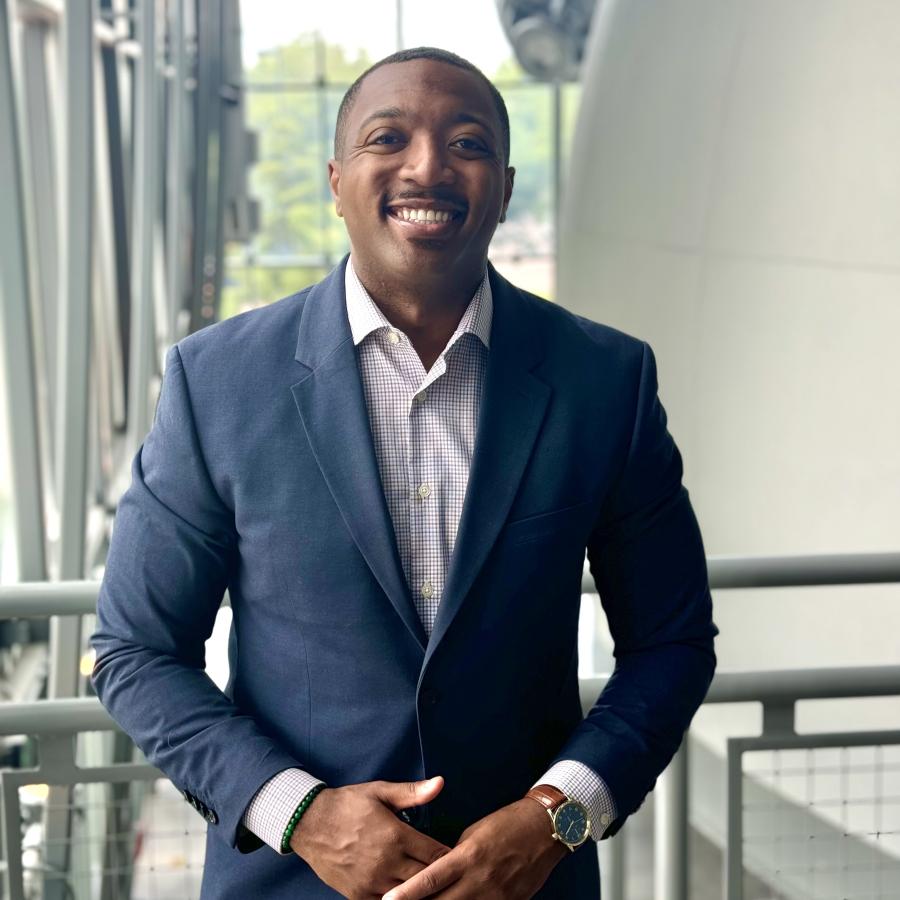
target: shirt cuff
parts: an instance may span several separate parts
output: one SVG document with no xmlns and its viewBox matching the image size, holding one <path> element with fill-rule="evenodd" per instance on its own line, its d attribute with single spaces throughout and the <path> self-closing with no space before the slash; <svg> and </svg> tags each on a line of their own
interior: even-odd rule
<svg viewBox="0 0 900 900">
<path fill-rule="evenodd" d="M 590 837 L 595 841 L 599 841 L 616 817 L 616 807 L 612 795 L 603 779 L 587 765 L 573 760 L 561 760 L 552 766 L 536 784 L 546 784 L 556 788 L 586 807 L 591 824 Z"/>
<path fill-rule="evenodd" d="M 277 852 L 281 854 L 281 844 L 284 832 L 291 818 L 305 796 L 312 788 L 324 782 L 301 769 L 292 768 L 281 771 L 262 785 L 249 804 L 242 819 L 242 825 Z"/>
</svg>

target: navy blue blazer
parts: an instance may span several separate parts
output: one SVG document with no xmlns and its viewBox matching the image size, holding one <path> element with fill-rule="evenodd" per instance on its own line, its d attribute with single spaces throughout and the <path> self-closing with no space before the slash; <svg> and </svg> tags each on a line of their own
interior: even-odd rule
<svg viewBox="0 0 900 900">
<path fill-rule="evenodd" d="M 447 582 L 432 635 L 426 639 L 403 575 L 379 476 L 345 303 L 343 263 L 313 288 L 190 335 L 170 351 L 154 426 L 133 463 L 133 481 L 120 503 L 99 601 L 94 686 L 115 720 L 209 819 L 204 898 L 329 898 L 337 896 L 301 861 L 260 846 L 239 824 L 246 807 L 261 784 L 286 767 L 304 767 L 333 786 L 379 779 L 401 781 L 443 775 L 447 784 L 435 802 L 413 814 L 413 825 L 451 845 L 468 824 L 519 798 L 556 759 L 579 759 L 604 777 L 619 807 L 612 834 L 640 804 L 675 751 L 711 680 L 715 663 L 710 599 L 701 537 L 682 481 L 682 464 L 658 399 L 654 359 L 648 345 L 517 289 L 490 269 L 494 311 L 489 360 L 468 490 Z M 585 549 L 615 641 L 616 672 L 586 719 L 582 717 L 577 676 L 577 630 Z M 540 897 L 597 897 L 597 857 L 591 842 L 558 865 Z M 233 611 L 230 685 L 221 693 L 204 673 L 204 645 L 227 587 Z"/>
</svg>

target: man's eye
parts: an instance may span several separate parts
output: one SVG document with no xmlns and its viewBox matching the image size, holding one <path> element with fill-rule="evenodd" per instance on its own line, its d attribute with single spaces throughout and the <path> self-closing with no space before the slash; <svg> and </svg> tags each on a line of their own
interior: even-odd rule
<svg viewBox="0 0 900 900">
<path fill-rule="evenodd" d="M 395 135 L 386 133 L 375 136 L 370 143 L 376 144 L 389 145 L 399 142 L 399 138 Z"/>
<path fill-rule="evenodd" d="M 484 143 L 476 139 L 470 138 L 458 138 L 454 143 L 455 146 L 463 150 L 474 152 L 486 152 L 487 148 Z"/>
</svg>

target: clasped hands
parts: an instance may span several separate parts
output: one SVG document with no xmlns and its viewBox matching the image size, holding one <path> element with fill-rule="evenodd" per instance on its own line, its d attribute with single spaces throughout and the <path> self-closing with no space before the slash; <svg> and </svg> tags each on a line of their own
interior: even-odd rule
<svg viewBox="0 0 900 900">
<path fill-rule="evenodd" d="M 398 819 L 396 812 L 433 801 L 443 788 L 443 778 L 437 777 L 426 781 L 402 783 L 380 781 L 322 790 L 301 819 L 291 839 L 291 849 L 308 863 L 320 879 L 350 900 L 417 900 L 434 897 L 443 900 L 527 900 L 539 890 L 557 863 L 570 851 L 553 839 L 550 819 L 538 803 L 524 797 L 476 822 L 465 831 L 454 848 L 447 847 Z"/>
</svg>

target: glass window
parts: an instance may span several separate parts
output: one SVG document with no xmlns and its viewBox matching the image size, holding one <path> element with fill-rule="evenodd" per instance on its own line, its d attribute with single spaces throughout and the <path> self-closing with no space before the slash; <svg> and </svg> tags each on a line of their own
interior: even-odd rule
<svg viewBox="0 0 900 900">
<path fill-rule="evenodd" d="M 555 242 L 557 157 L 567 152 L 577 106 L 577 87 L 563 87 L 558 119 L 554 87 L 532 81 L 516 63 L 494 7 L 483 0 L 455 0 L 453 16 L 437 15 L 432 0 L 385 0 L 363 3 L 358 0 L 337 0 L 318 10 L 306 6 L 286 7 L 271 0 L 256 0 L 243 6 L 242 29 L 248 126 L 259 134 L 259 160 L 251 174 L 251 194 L 260 202 L 260 231 L 247 246 L 229 248 L 221 314 L 225 316 L 246 307 L 272 301 L 307 284 L 291 280 L 327 271 L 350 249 L 343 222 L 335 215 L 327 179 L 327 163 L 332 154 L 334 122 L 341 98 L 352 81 L 373 62 L 401 47 L 438 46 L 462 55 L 481 68 L 503 93 L 510 113 L 512 160 L 518 173 L 507 221 L 498 230 L 489 255 L 500 270 L 522 287 L 552 298 L 555 284 Z M 555 122 L 561 121 L 561 135 L 554 134 Z"/>
</svg>

